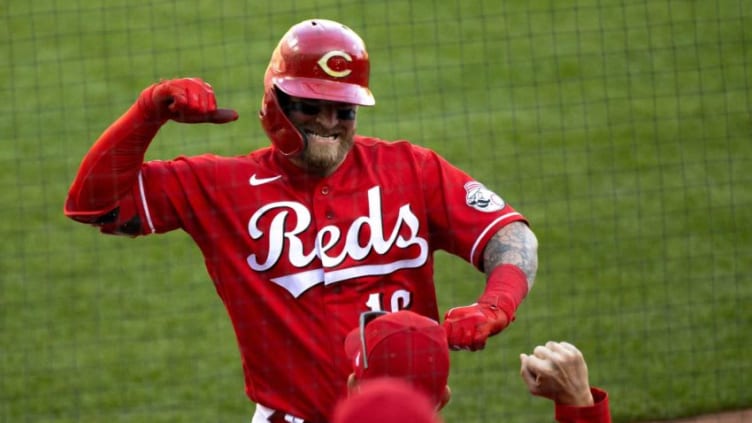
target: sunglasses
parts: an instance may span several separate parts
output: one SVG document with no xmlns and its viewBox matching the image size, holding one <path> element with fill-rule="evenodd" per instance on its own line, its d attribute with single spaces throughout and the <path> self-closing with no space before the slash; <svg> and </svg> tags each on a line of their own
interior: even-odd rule
<svg viewBox="0 0 752 423">
<path fill-rule="evenodd" d="M 368 370 L 368 361 L 366 341 L 365 333 L 365 329 L 366 325 L 375 319 L 388 313 L 384 311 L 368 311 L 360 314 L 359 321 L 359 334 L 362 352 L 363 368 Z"/>
<path fill-rule="evenodd" d="M 323 107 L 321 103 L 316 103 L 300 101 L 290 101 L 289 106 L 289 110 L 299 112 L 308 116 L 315 116 L 320 113 Z M 356 107 L 340 107 L 334 106 L 335 108 L 336 116 L 338 120 L 354 120 L 356 116 Z"/>
</svg>

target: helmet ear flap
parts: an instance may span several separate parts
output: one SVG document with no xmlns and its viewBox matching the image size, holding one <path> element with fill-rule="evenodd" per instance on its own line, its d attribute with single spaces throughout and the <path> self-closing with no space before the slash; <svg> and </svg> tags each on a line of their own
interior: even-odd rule
<svg viewBox="0 0 752 423">
<path fill-rule="evenodd" d="M 293 155 L 303 150 L 306 141 L 304 135 L 289 119 L 287 115 L 287 109 L 289 108 L 290 100 L 289 96 L 272 84 L 272 85 L 265 90 L 259 115 L 262 126 L 270 139 L 274 140 L 275 147 L 284 155 Z"/>
</svg>

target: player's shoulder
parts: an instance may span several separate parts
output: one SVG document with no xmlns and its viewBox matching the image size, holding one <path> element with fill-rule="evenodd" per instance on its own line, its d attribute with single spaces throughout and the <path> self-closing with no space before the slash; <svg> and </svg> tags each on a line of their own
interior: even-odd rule
<svg viewBox="0 0 752 423">
<path fill-rule="evenodd" d="M 228 172 L 233 172 L 233 169 L 245 169 L 257 167 L 264 167 L 263 163 L 268 160 L 269 155 L 263 151 L 257 150 L 249 153 L 234 155 L 222 155 L 214 153 L 205 153 L 194 155 L 180 155 L 170 160 L 151 160 L 144 165 L 152 171 L 158 171 L 161 169 L 165 171 L 169 169 L 173 172 L 203 174 L 212 174 Z"/>
<path fill-rule="evenodd" d="M 410 149 L 418 146 L 409 141 L 404 139 L 388 140 L 372 136 L 356 135 L 354 139 L 355 146 L 368 149 L 379 149 L 383 148 L 388 149 Z"/>
<path fill-rule="evenodd" d="M 232 155 L 222 155 L 214 153 L 205 153 L 189 156 L 183 155 L 173 159 L 190 163 L 220 164 L 227 165 L 233 164 L 233 163 L 246 165 L 250 163 L 267 161 L 271 157 L 272 151 L 271 147 L 265 147 L 249 152 Z"/>
<path fill-rule="evenodd" d="M 356 135 L 354 141 L 354 147 L 370 153 L 377 152 L 396 154 L 407 154 L 418 157 L 436 154 L 432 149 L 416 144 L 406 139 L 388 140 L 370 136 Z"/>
</svg>

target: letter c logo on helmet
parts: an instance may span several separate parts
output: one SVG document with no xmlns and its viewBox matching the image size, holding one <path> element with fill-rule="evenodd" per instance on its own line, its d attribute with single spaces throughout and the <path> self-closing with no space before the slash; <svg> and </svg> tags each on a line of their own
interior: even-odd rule
<svg viewBox="0 0 752 423">
<path fill-rule="evenodd" d="M 335 58 L 342 58 L 346 62 L 352 62 L 352 57 L 344 51 L 334 50 L 336 51 L 331 51 L 322 56 L 317 63 L 322 69 L 325 73 L 333 77 L 337 78 L 341 78 L 349 75 L 352 71 L 349 69 L 338 71 L 331 68 L 329 64 L 329 60 Z M 343 62 L 340 60 L 336 62 Z"/>
<path fill-rule="evenodd" d="M 262 126 L 273 144 L 283 155 L 297 154 L 305 148 L 305 137 L 292 123 L 285 114 L 277 94 L 277 90 L 289 96 L 367 106 L 375 105 L 375 100 L 369 88 L 370 66 L 369 57 L 363 40 L 350 28 L 335 21 L 320 19 L 310 19 L 293 25 L 281 39 L 273 52 L 264 77 L 264 93 L 259 115 Z"/>
</svg>

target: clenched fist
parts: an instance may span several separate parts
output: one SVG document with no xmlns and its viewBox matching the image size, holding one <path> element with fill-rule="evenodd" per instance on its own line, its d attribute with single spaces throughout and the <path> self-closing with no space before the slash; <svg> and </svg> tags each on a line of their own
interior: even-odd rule
<svg viewBox="0 0 752 423">
<path fill-rule="evenodd" d="M 452 350 L 467 350 L 476 351 L 484 348 L 488 337 L 497 334 L 509 325 L 509 319 L 503 311 L 495 305 L 483 303 L 477 303 L 468 306 L 452 308 L 445 315 L 443 326 L 447 333 L 448 344 Z"/>
<path fill-rule="evenodd" d="M 576 406 L 593 406 L 594 400 L 590 389 L 587 365 L 581 352 L 573 345 L 567 342 L 557 342 L 549 341 L 544 345 L 536 347 L 531 355 L 520 354 L 521 365 L 520 372 L 522 378 L 531 394 L 551 399 L 558 404 Z"/>
<path fill-rule="evenodd" d="M 138 99 L 138 104 L 142 111 L 149 119 L 165 121 L 172 120 L 183 123 L 225 123 L 233 121 L 238 118 L 237 112 L 231 109 L 218 109 L 215 96 L 211 85 L 199 78 L 181 78 L 161 81 L 150 86 L 143 90 Z"/>
<path fill-rule="evenodd" d="M 527 294 L 529 288 L 526 275 L 518 266 L 511 264 L 502 264 L 495 267 L 488 277 L 485 290 L 476 303 L 468 306 L 452 308 L 445 315 L 443 326 L 447 333 L 449 347 L 454 350 L 467 350 L 476 351 L 484 348 L 488 337 L 497 334 L 506 328 L 515 318 L 515 312 L 518 306 Z"/>
</svg>

